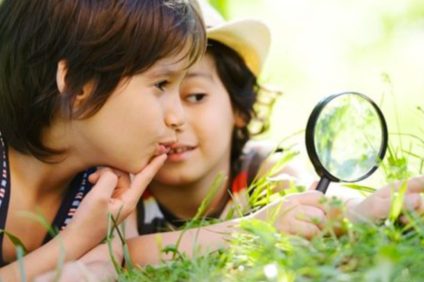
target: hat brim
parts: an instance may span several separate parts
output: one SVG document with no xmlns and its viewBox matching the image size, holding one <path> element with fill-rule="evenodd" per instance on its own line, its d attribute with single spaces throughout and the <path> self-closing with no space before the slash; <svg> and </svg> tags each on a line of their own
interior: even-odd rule
<svg viewBox="0 0 424 282">
<path fill-rule="evenodd" d="M 239 53 L 245 61 L 247 65 L 255 75 L 259 75 L 264 63 L 269 50 L 271 38 L 270 31 L 266 24 L 258 20 L 247 19 L 228 22 L 214 27 L 207 28 L 207 35 L 208 39 L 212 39 L 224 44 Z"/>
</svg>

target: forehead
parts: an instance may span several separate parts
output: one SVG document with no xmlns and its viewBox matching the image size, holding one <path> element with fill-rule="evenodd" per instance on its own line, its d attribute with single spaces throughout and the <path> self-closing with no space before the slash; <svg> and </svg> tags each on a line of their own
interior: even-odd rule
<svg viewBox="0 0 424 282">
<path fill-rule="evenodd" d="M 188 50 L 192 47 L 188 42 L 183 49 L 179 52 L 170 55 L 160 59 L 151 66 L 146 72 L 153 75 L 170 75 L 177 74 L 183 72 L 185 73 L 188 69 L 193 63 L 191 59 L 187 54 Z"/>
<path fill-rule="evenodd" d="M 196 63 L 188 69 L 187 73 L 186 78 L 201 77 L 207 78 L 213 80 L 216 76 L 216 66 L 214 60 L 212 56 L 208 54 L 203 55 L 200 59 L 196 61 Z"/>
<path fill-rule="evenodd" d="M 147 70 L 146 70 L 145 74 L 152 77 L 165 76 L 175 76 L 180 75 L 183 73 L 185 74 L 187 70 L 187 67 L 189 63 L 189 58 L 184 58 L 168 57 L 162 59 L 158 61 L 151 67 Z"/>
</svg>

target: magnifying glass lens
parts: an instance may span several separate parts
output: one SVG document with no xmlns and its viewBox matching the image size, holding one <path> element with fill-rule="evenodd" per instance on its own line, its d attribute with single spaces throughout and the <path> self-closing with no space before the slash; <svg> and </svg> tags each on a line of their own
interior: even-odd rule
<svg viewBox="0 0 424 282">
<path fill-rule="evenodd" d="M 328 186 L 329 181 L 355 182 L 365 178 L 374 172 L 380 162 L 383 158 L 387 147 L 387 127 L 383 116 L 380 110 L 372 100 L 362 94 L 351 92 L 347 92 L 328 97 L 319 103 L 313 111 L 308 122 L 306 137 L 307 149 L 310 157 L 318 174 L 328 180 L 326 185 Z"/>
</svg>

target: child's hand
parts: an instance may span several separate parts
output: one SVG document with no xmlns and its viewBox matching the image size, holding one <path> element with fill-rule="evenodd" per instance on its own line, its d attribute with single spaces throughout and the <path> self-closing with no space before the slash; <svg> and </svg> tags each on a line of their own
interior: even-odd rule
<svg viewBox="0 0 424 282">
<path fill-rule="evenodd" d="M 252 215 L 255 218 L 265 220 L 275 218 L 275 225 L 278 230 L 285 233 L 304 237 L 310 239 L 321 232 L 326 222 L 326 213 L 321 201 L 324 196 L 321 192 L 315 191 L 308 191 L 302 193 L 289 195 L 284 197 L 279 200 L 268 205 Z"/>
<path fill-rule="evenodd" d="M 91 241 L 94 244 L 98 244 L 106 234 L 107 228 L 107 220 L 108 214 L 112 215 L 118 223 L 122 222 L 130 213 L 134 211 L 139 200 L 142 194 L 153 177 L 163 164 L 167 155 L 161 155 L 154 158 L 144 169 L 134 176 L 131 182 L 128 174 L 114 169 L 107 168 L 103 168 L 97 171 L 89 177 L 89 181 L 95 184 L 83 200 L 69 225 L 65 230 L 69 229 L 73 230 L 81 236 L 87 236 L 87 240 Z"/>
<path fill-rule="evenodd" d="M 391 207 L 393 193 L 399 190 L 405 182 L 401 181 L 384 186 L 360 202 L 358 202 L 351 204 L 347 203 L 347 217 L 353 221 L 366 221 L 379 222 L 385 220 L 389 215 Z M 406 183 L 407 187 L 404 197 L 403 206 L 403 210 L 415 211 L 419 214 L 424 213 L 424 201 L 420 194 L 420 193 L 424 192 L 424 176 L 420 176 L 409 179 Z"/>
</svg>

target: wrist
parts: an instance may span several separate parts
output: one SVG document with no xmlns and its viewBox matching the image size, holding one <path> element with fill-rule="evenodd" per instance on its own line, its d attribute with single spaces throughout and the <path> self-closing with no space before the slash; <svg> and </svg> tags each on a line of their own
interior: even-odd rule
<svg viewBox="0 0 424 282">
<path fill-rule="evenodd" d="M 59 247 L 66 253 L 65 259 L 66 261 L 71 260 L 77 260 L 93 248 L 100 243 L 101 239 L 96 238 L 90 234 L 86 234 L 71 224 L 68 226 L 55 237 L 55 240 L 58 240 Z"/>
</svg>

